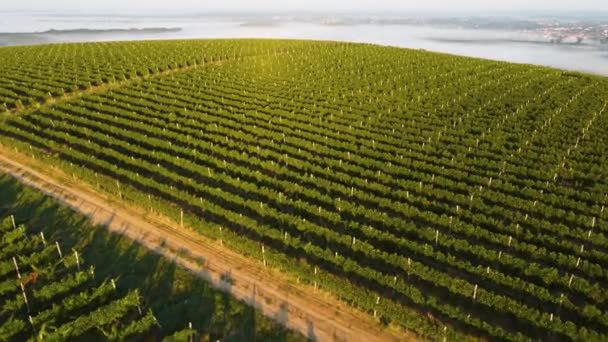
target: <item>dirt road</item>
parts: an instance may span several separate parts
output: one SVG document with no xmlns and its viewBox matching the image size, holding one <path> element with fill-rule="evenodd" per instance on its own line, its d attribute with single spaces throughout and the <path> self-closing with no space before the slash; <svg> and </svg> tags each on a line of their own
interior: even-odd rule
<svg viewBox="0 0 608 342">
<path fill-rule="evenodd" d="M 237 298 L 243 300 L 259 309 L 266 315 L 314 340 L 325 341 L 393 341 L 416 340 L 414 336 L 384 330 L 367 315 L 347 306 L 325 292 L 303 285 L 297 285 L 287 281 L 283 275 L 265 267 L 261 263 L 247 258 L 228 249 L 217 242 L 203 237 L 188 229 L 179 228 L 177 224 L 171 224 L 159 218 L 150 218 L 136 208 L 128 208 L 114 202 L 84 184 L 75 184 L 57 181 L 68 177 L 61 177 L 58 171 L 54 171 L 52 176 L 37 172 L 27 165 L 42 166 L 24 156 L 18 158 L 10 157 L 0 148 L 0 171 L 15 177 L 24 184 L 37 189 L 88 216 L 94 223 L 106 225 L 110 230 L 123 234 L 156 252 L 174 260 L 178 264 L 207 279 L 213 286 L 230 293 Z M 228 277 L 232 281 L 225 281 Z"/>
</svg>

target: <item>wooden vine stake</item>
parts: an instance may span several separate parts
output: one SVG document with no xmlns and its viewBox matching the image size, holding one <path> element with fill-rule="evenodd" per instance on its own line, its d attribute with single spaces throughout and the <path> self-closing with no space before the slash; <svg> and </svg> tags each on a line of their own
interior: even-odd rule
<svg viewBox="0 0 608 342">
<path fill-rule="evenodd" d="M 120 183 L 117 179 L 116 182 L 118 193 L 119 198 L 122 199 L 122 196 L 120 187 Z"/>
<path fill-rule="evenodd" d="M 473 295 L 473 300 L 476 300 L 477 295 L 478 285 L 476 284 L 475 283 Z"/>
<path fill-rule="evenodd" d="M 9 216 L 11 217 L 11 220 L 13 229 L 16 229 L 16 225 L 14 215 Z"/>
<path fill-rule="evenodd" d="M 41 239 L 44 245 L 46 245 L 46 242 L 45 237 L 43 232 L 41 231 L 40 233 Z"/>
<path fill-rule="evenodd" d="M 407 261 L 408 265 L 407 274 L 408 280 L 409 280 L 411 265 L 411 259 L 409 256 Z"/>
<path fill-rule="evenodd" d="M 12 259 L 17 273 L 17 278 L 20 279 L 21 279 L 21 276 L 17 262 L 15 256 L 14 258 L 14 255 Z"/>
<path fill-rule="evenodd" d="M 29 304 L 25 290 L 23 283 L 20 283 L 20 286 L 22 291 L 22 295 L 24 299 L 24 301 L 26 305 L 28 313 L 30 312 L 30 309 Z"/>
<path fill-rule="evenodd" d="M 184 212 L 182 208 L 180 211 L 180 225 L 182 229 L 184 226 Z"/>
<path fill-rule="evenodd" d="M 28 319 L 32 327 L 33 328 L 35 333 L 36 333 L 36 332 L 32 316 L 30 315 L 28 315 Z"/>
<path fill-rule="evenodd" d="M 75 259 L 76 259 L 77 267 L 78 271 L 80 271 L 80 262 L 78 253 L 75 249 L 74 251 Z"/>
<path fill-rule="evenodd" d="M 60 258 L 63 258 L 63 255 L 59 244 L 56 240 L 56 247 L 59 254 Z"/>
</svg>

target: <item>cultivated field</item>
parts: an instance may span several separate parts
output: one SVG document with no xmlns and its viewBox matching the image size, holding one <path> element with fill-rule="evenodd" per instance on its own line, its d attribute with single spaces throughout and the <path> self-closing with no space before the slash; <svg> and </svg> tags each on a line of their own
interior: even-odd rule
<svg viewBox="0 0 608 342">
<path fill-rule="evenodd" d="M 546 68 L 363 44 L 267 40 L 204 40 L 50 45 L 0 49 L 0 102 L 3 106 L 0 138 L 3 148 L 39 160 L 124 201 L 172 218 L 176 225 L 191 229 L 310 286 L 310 296 L 321 297 L 327 292 L 375 317 L 379 322 L 412 331 L 424 338 L 456 340 L 473 337 L 495 340 L 604 340 L 608 338 L 608 215 L 604 208 L 608 199 L 608 79 Z"/>
<path fill-rule="evenodd" d="M 229 293 L 220 292 L 182 266 L 167 247 L 156 246 L 154 252 L 122 235 L 109 232 L 102 227 L 95 227 L 88 218 L 76 213 L 62 204 L 35 190 L 26 187 L 0 171 L 0 340 L 5 341 L 102 341 L 190 341 L 209 340 L 238 341 L 254 339 L 280 341 L 304 341 L 303 336 L 288 332 L 276 322 L 262 316 L 261 312 L 231 298 Z"/>
</svg>

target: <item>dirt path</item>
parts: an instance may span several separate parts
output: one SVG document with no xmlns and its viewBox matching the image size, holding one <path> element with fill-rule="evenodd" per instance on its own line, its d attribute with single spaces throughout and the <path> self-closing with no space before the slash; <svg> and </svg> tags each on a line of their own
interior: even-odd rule
<svg viewBox="0 0 608 342">
<path fill-rule="evenodd" d="M 180 265 L 208 280 L 215 287 L 227 292 L 259 309 L 266 315 L 312 339 L 323 341 L 394 341 L 417 340 L 414 336 L 385 330 L 370 317 L 340 302 L 327 293 L 308 286 L 292 284 L 281 274 L 222 246 L 218 242 L 205 238 L 189 229 L 181 228 L 160 218 L 150 217 L 136 208 L 126 208 L 83 184 L 60 180 L 70 178 L 56 170 L 49 172 L 47 165 L 44 175 L 25 165 L 31 165 L 37 169 L 44 169 L 44 165 L 21 155 L 17 155 L 0 148 L 0 170 L 16 178 L 24 184 L 37 189 L 88 216 L 94 223 L 106 225 L 111 231 L 118 232 L 173 260 Z M 225 281 L 227 277 L 232 281 Z"/>
</svg>

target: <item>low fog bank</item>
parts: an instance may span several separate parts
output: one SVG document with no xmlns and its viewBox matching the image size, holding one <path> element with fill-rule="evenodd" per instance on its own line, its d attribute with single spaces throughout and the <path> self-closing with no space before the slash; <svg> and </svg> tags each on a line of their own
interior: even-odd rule
<svg viewBox="0 0 608 342">
<path fill-rule="evenodd" d="M 600 17 L 565 18 L 474 18 L 442 18 L 386 16 L 246 15 L 129 16 L 30 14 L 26 15 L 12 14 L 0 22 L 0 41 L 0 45 L 14 45 L 67 42 L 165 39 L 226 38 L 278 38 L 352 41 L 421 49 L 491 59 L 551 66 L 559 68 L 608 75 L 608 23 Z"/>
</svg>

